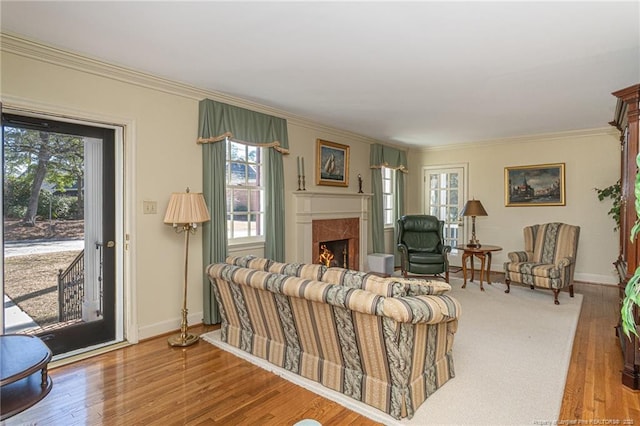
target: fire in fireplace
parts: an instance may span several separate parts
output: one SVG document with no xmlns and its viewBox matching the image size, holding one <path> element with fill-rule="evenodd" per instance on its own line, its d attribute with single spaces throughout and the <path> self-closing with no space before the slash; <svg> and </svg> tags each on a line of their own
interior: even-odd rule
<svg viewBox="0 0 640 426">
<path fill-rule="evenodd" d="M 323 264 L 328 267 L 336 267 L 349 268 L 349 239 L 343 239 L 341 240 L 325 241 L 319 243 L 319 254 L 318 263 Z"/>
</svg>

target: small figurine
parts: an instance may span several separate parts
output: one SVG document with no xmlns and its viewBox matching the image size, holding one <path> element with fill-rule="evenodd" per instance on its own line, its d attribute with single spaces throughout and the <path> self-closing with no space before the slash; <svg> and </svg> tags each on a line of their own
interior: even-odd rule
<svg viewBox="0 0 640 426">
<path fill-rule="evenodd" d="M 363 182 L 361 174 L 358 174 L 358 181 L 359 189 L 358 193 L 363 193 L 362 186 Z"/>
</svg>

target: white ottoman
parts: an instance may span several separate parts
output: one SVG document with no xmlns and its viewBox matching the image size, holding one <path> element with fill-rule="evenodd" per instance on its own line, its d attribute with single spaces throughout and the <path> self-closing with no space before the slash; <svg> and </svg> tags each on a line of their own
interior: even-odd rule
<svg viewBox="0 0 640 426">
<path fill-rule="evenodd" d="M 383 274 L 392 275 L 394 271 L 394 255 L 390 254 L 378 253 L 373 253 L 368 255 L 368 262 L 370 271 Z"/>
</svg>

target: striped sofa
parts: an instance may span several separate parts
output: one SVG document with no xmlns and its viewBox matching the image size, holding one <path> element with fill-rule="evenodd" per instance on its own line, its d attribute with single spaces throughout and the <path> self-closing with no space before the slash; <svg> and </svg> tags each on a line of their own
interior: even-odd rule
<svg viewBox="0 0 640 426">
<path fill-rule="evenodd" d="M 580 230 L 580 227 L 556 222 L 529 226 L 524 228 L 525 251 L 508 252 L 509 262 L 504 263 L 506 289 L 504 293 L 509 293 L 511 280 L 531 286 L 529 288 L 540 287 L 550 289 L 554 292 L 554 304 L 559 305 L 558 296 L 560 290 L 566 287 L 569 289 L 570 297 L 574 297 L 573 281 Z"/>
<path fill-rule="evenodd" d="M 455 375 L 452 348 L 460 311 L 458 300 L 446 294 L 451 287 L 445 282 L 397 278 L 382 278 L 375 275 L 338 268 L 327 268 L 322 265 L 278 263 L 267 259 L 248 257 L 230 257 L 223 263 L 208 265 L 207 270 L 222 316 L 221 335 L 224 342 L 383 411 L 396 418 L 411 417 L 424 400 Z"/>
</svg>

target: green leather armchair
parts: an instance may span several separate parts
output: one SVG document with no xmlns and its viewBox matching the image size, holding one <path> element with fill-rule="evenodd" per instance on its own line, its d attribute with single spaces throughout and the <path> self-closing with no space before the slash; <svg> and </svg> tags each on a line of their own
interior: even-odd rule
<svg viewBox="0 0 640 426">
<path fill-rule="evenodd" d="M 409 273 L 417 275 L 439 275 L 444 273 L 446 282 L 449 282 L 448 261 L 447 255 L 451 250 L 450 246 L 444 245 L 443 234 L 444 222 L 434 216 L 426 215 L 404 215 L 398 221 L 398 249 L 401 254 L 401 269 L 404 276 L 408 277 Z"/>
</svg>

